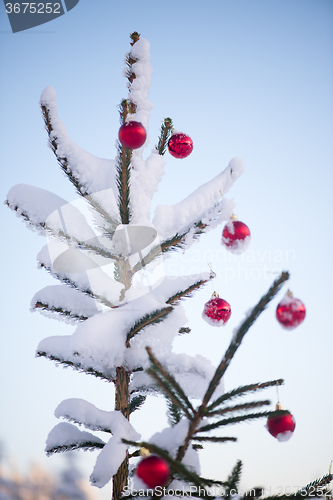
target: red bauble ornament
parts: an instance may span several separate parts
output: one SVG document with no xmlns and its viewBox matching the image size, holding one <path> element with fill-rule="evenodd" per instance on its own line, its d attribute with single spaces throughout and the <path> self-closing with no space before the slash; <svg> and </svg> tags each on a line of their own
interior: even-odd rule
<svg viewBox="0 0 333 500">
<path fill-rule="evenodd" d="M 302 323 L 305 318 L 306 310 L 304 305 L 301 300 L 293 297 L 292 293 L 288 290 L 286 294 L 282 300 L 278 305 L 276 311 L 276 317 L 279 322 L 283 327 L 287 329 L 291 329 L 295 328 Z"/>
<path fill-rule="evenodd" d="M 230 304 L 226 301 L 220 298 L 218 294 L 214 292 L 210 300 L 204 305 L 204 309 L 202 315 L 203 319 L 207 322 L 212 326 L 222 326 L 226 324 L 229 319 L 231 315 L 231 309 Z"/>
<path fill-rule="evenodd" d="M 158 486 L 163 486 L 166 482 L 169 476 L 169 469 L 168 464 L 164 460 L 157 456 L 151 455 L 142 460 L 138 465 L 136 472 L 137 476 L 149 487 L 154 488 Z"/>
<path fill-rule="evenodd" d="M 185 158 L 190 155 L 193 149 L 193 142 L 191 138 L 187 135 L 182 133 L 174 133 L 170 138 L 168 142 L 168 149 L 171 155 L 176 158 L 181 159 Z"/>
<path fill-rule="evenodd" d="M 130 121 L 125 123 L 120 127 L 118 135 L 120 143 L 127 149 L 137 149 L 141 147 L 145 143 L 147 134 L 145 129 L 141 123 L 136 121 Z"/>
<path fill-rule="evenodd" d="M 244 252 L 247 248 L 250 242 L 251 236 L 250 231 L 247 225 L 240 221 L 236 220 L 230 220 L 225 226 L 222 233 L 222 244 L 231 252 L 236 254 L 240 254 Z"/>
<path fill-rule="evenodd" d="M 273 417 L 269 417 L 267 421 L 267 428 L 270 434 L 276 438 L 281 442 L 286 441 L 290 439 L 295 429 L 296 423 L 294 418 L 292 414 L 288 413 L 280 416 Z M 277 405 L 277 409 L 282 409 L 282 408 Z"/>
</svg>

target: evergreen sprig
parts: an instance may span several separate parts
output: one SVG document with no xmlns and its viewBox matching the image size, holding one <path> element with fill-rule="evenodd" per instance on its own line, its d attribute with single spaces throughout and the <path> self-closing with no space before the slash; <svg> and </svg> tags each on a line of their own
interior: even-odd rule
<svg viewBox="0 0 333 500">
<path fill-rule="evenodd" d="M 233 496 L 238 493 L 238 486 L 240 481 L 240 477 L 242 468 L 242 461 L 238 460 L 231 473 L 228 478 L 224 496 L 227 499 Z"/>
<path fill-rule="evenodd" d="M 47 266 L 40 262 L 39 263 L 40 267 L 44 269 L 61 282 L 69 286 L 70 287 L 75 289 L 99 302 L 112 309 L 118 307 L 113 304 L 103 297 L 95 293 L 88 289 L 80 289 L 75 282 L 66 276 L 55 272 L 51 270 L 51 268 Z"/>
<path fill-rule="evenodd" d="M 145 265 L 147 265 L 153 261 L 157 257 L 166 252 L 176 250 L 183 249 L 185 245 L 185 239 L 191 229 L 195 228 L 193 238 L 196 239 L 203 233 L 207 225 L 200 222 L 198 222 L 193 224 L 190 228 L 183 233 L 179 235 L 178 233 L 170 239 L 164 241 L 159 245 L 155 247 L 146 255 L 144 259 Z M 142 263 L 138 262 L 133 268 L 134 273 L 142 268 Z"/>
<path fill-rule="evenodd" d="M 180 422 L 180 421 L 184 415 L 184 413 L 180 407 L 173 402 L 171 398 L 170 398 L 165 394 L 164 393 L 165 399 L 166 397 L 168 419 L 171 425 L 171 426 L 175 426 L 176 424 Z"/>
<path fill-rule="evenodd" d="M 116 179 L 118 190 L 118 206 L 122 224 L 129 224 L 130 220 L 130 211 L 129 207 L 130 191 L 130 172 L 131 168 L 130 166 L 132 155 L 132 151 L 124 147 L 118 142 L 118 153 L 116 167 L 117 174 Z"/>
<path fill-rule="evenodd" d="M 222 408 L 214 411 L 210 411 L 210 412 L 206 414 L 210 416 L 219 415 L 223 415 L 227 413 L 230 413 L 238 411 L 251 409 L 259 407 L 266 406 L 270 405 L 272 403 L 268 400 L 260 400 L 262 401 L 247 402 L 249 403 L 240 404 L 232 406 Z"/>
<path fill-rule="evenodd" d="M 153 369 L 149 369 L 148 372 L 151 377 L 156 381 L 158 385 L 163 391 L 164 395 L 177 407 L 184 412 L 189 419 L 193 418 L 189 412 L 184 403 L 178 396 L 175 392 L 172 386 L 168 381 L 157 374 Z"/>
<path fill-rule="evenodd" d="M 53 454 L 76 450 L 78 449 L 82 449 L 85 451 L 89 450 L 100 449 L 104 447 L 105 443 L 96 442 L 92 441 L 85 441 L 87 442 L 78 443 L 74 442 L 70 444 L 60 446 L 56 446 L 49 448 L 45 450 L 48 457 L 49 456 Z"/>
<path fill-rule="evenodd" d="M 98 378 L 100 378 L 109 382 L 113 380 L 110 376 L 103 373 L 91 367 L 86 367 L 82 365 L 79 361 L 75 362 L 61 358 L 61 357 L 49 354 L 44 351 L 36 351 L 36 357 L 44 357 L 57 363 L 65 366 L 63 367 L 71 367 L 74 369 L 87 374 L 93 375 Z"/>
<path fill-rule="evenodd" d="M 34 304 L 33 308 L 36 309 L 40 309 L 53 313 L 57 313 L 68 318 L 70 318 L 77 321 L 84 321 L 88 319 L 88 317 L 83 315 L 78 315 L 74 314 L 70 311 L 62 308 L 60 307 L 50 306 L 49 304 L 41 302 L 42 301 L 38 301 Z"/>
<path fill-rule="evenodd" d="M 127 339 L 126 341 L 129 345 L 129 341 L 138 333 L 145 327 L 152 324 L 156 324 L 160 322 L 173 310 L 172 306 L 159 309 L 147 314 L 138 320 L 129 331 L 127 334 Z"/>
<path fill-rule="evenodd" d="M 171 304 L 175 304 L 181 300 L 183 298 L 192 296 L 193 292 L 199 289 L 215 277 L 215 273 L 212 272 L 207 280 L 199 280 L 195 283 L 184 290 L 180 291 L 179 291 L 168 299 L 167 299 L 166 303 Z"/>
<path fill-rule="evenodd" d="M 332 480 L 333 482 L 333 475 L 329 473 L 318 479 L 308 484 L 304 487 L 297 491 L 296 494 L 300 494 L 303 495 L 303 498 L 309 496 L 311 497 L 316 496 L 327 496 L 328 491 L 327 486 Z"/>
<path fill-rule="evenodd" d="M 165 118 L 161 126 L 161 130 L 159 138 L 157 147 L 156 148 L 160 155 L 164 155 L 165 154 L 168 141 L 171 135 L 172 130 L 173 126 L 173 123 L 171 118 Z"/>
<path fill-rule="evenodd" d="M 276 279 L 268 291 L 260 300 L 240 326 L 235 333 L 228 348 L 211 381 L 202 402 L 201 410 L 205 409 L 220 381 L 228 367 L 233 357 L 241 344 L 244 337 L 250 328 L 259 316 L 265 309 L 269 303 L 279 291 L 285 281 L 289 279 L 289 272 L 282 272 L 280 276 Z"/>
<path fill-rule="evenodd" d="M 222 442 L 226 442 L 230 441 L 235 442 L 237 441 L 237 438 L 233 437 L 227 437 L 207 436 L 199 436 L 195 435 L 193 438 L 193 441 L 197 441 L 202 442 L 207 441 L 217 443 Z"/>
<path fill-rule="evenodd" d="M 58 163 L 63 172 L 75 188 L 77 193 L 85 198 L 88 202 L 100 215 L 110 226 L 114 231 L 119 223 L 106 212 L 100 205 L 98 201 L 94 199 L 94 196 L 88 193 L 73 172 L 69 161 L 66 156 L 60 156 L 58 153 L 59 146 L 57 137 L 53 134 L 54 130 L 51 117 L 50 110 L 45 105 L 41 105 L 41 108 L 45 126 L 48 136 L 49 144 L 51 149 L 55 155 Z"/>
<path fill-rule="evenodd" d="M 203 432 L 207 432 L 211 430 L 216 429 L 222 426 L 234 424 L 248 420 L 252 420 L 265 417 L 271 417 L 285 415 L 289 414 L 289 412 L 284 410 L 278 411 L 272 411 L 253 413 L 232 417 L 225 419 L 220 420 L 211 424 L 205 425 L 197 429 L 195 433 Z"/>
<path fill-rule="evenodd" d="M 192 330 L 188 327 L 181 327 L 179 330 L 178 334 L 180 335 L 189 334 L 191 331 Z"/>
<path fill-rule="evenodd" d="M 185 465 L 171 457 L 169 453 L 164 449 L 157 446 L 151 443 L 145 442 L 138 442 L 122 439 L 123 443 L 141 448 L 145 448 L 157 455 L 161 457 L 168 463 L 170 467 L 171 475 L 190 483 L 202 488 L 206 486 L 210 487 L 216 485 L 224 485 L 223 482 L 210 479 L 203 478 L 199 476 L 194 472 L 186 468 Z"/>
<path fill-rule="evenodd" d="M 191 419 L 195 411 L 190 401 L 182 388 L 172 375 L 165 369 L 153 354 L 150 347 L 146 347 L 152 366 L 147 372 L 151 374 L 153 372 L 157 373 L 160 377 L 166 381 L 171 385 L 173 390 L 177 396 L 184 404 L 187 410 L 190 414 Z"/>
<path fill-rule="evenodd" d="M 272 386 L 281 385 L 284 383 L 284 379 L 279 379 L 275 380 L 262 383 L 257 383 L 241 386 L 226 393 L 225 393 L 214 401 L 214 402 L 207 406 L 207 412 L 211 411 L 218 406 L 226 401 L 230 402 L 229 401 L 244 395 L 247 393 L 250 393 L 265 389 Z"/>
<path fill-rule="evenodd" d="M 129 414 L 131 414 L 142 406 L 146 400 L 146 397 L 148 396 L 142 395 L 138 395 L 136 396 L 135 396 L 131 399 L 129 407 Z"/>
</svg>

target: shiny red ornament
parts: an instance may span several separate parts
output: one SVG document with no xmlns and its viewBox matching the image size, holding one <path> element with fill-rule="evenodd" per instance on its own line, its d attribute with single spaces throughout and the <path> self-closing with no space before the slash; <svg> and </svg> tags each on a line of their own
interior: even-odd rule
<svg viewBox="0 0 333 500">
<path fill-rule="evenodd" d="M 270 434 L 274 437 L 278 439 L 278 441 L 282 442 L 286 441 L 290 439 L 295 429 L 296 425 L 295 419 L 292 414 L 288 413 L 280 416 L 273 417 L 269 417 L 267 421 L 267 428 Z"/>
<path fill-rule="evenodd" d="M 136 471 L 137 476 L 150 488 L 154 488 L 158 486 L 163 486 L 166 482 L 169 476 L 169 467 L 167 463 L 162 459 L 157 456 L 151 455 L 146 458 L 142 459 L 137 468 Z"/>
<path fill-rule="evenodd" d="M 147 134 L 145 129 L 141 123 L 136 121 L 130 121 L 125 123 L 120 127 L 118 135 L 119 140 L 122 145 L 123 146 L 128 149 L 137 149 L 141 147 L 145 143 Z"/>
<path fill-rule="evenodd" d="M 168 149 L 170 154 L 177 159 L 181 159 L 185 158 L 190 155 L 193 149 L 193 142 L 191 138 L 187 135 L 182 133 L 174 133 L 170 138 L 168 142 Z"/>
<path fill-rule="evenodd" d="M 214 292 L 211 299 L 204 305 L 204 309 L 202 315 L 203 319 L 207 322 L 212 326 L 222 326 L 226 324 L 229 319 L 231 315 L 231 308 L 229 303 L 223 299 L 220 298 L 218 294 Z"/>
<path fill-rule="evenodd" d="M 222 243 L 227 249 L 233 253 L 238 254 L 243 253 L 247 248 L 250 242 L 251 236 L 250 231 L 247 225 L 240 221 L 236 220 L 230 220 L 225 226 L 222 233 Z"/>
<path fill-rule="evenodd" d="M 294 329 L 304 321 L 306 313 L 305 307 L 301 300 L 293 297 L 292 293 L 288 289 L 288 291 L 282 300 L 278 305 L 276 311 L 276 317 L 278 321 L 284 328 L 289 329 Z"/>
</svg>

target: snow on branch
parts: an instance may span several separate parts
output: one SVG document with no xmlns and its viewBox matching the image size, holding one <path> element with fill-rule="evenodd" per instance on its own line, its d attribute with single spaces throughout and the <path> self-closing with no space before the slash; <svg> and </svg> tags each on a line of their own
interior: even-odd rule
<svg viewBox="0 0 333 500">
<path fill-rule="evenodd" d="M 134 150 L 131 159 L 131 178 L 130 182 L 131 186 L 130 203 L 131 223 L 137 224 L 150 225 L 150 220 L 151 200 L 164 173 L 164 167 L 165 163 L 163 158 L 155 148 L 152 151 L 150 156 L 144 161 L 142 157 L 143 148 L 140 149 Z M 134 62 L 131 66 L 131 78 L 128 98 L 135 106 L 135 113 L 133 116 L 135 120 L 141 122 L 147 131 L 147 137 L 145 145 L 149 142 L 148 130 L 150 114 L 152 105 L 148 98 L 151 83 L 152 71 L 150 63 L 150 45 L 148 41 L 142 38 L 134 43 L 128 56 Z M 127 69 L 125 76 L 128 76 Z"/>
<path fill-rule="evenodd" d="M 131 70 L 135 77 L 131 83 L 129 90 L 129 98 L 136 106 L 135 119 L 143 124 L 148 132 L 148 122 L 150 117 L 150 113 L 153 106 L 152 105 L 148 98 L 153 70 L 150 64 L 150 44 L 146 39 L 142 38 L 135 42 L 130 51 L 130 56 L 137 61 L 131 65 Z"/>
<path fill-rule="evenodd" d="M 28 223 L 28 227 L 36 229 L 42 234 L 47 234 L 55 237 L 67 242 L 72 246 L 81 248 L 92 252 L 105 258 L 116 259 L 116 257 L 110 252 L 109 248 L 102 244 L 102 240 L 106 242 L 105 238 L 98 238 L 96 234 L 87 221 L 85 217 L 81 212 L 73 203 L 69 203 L 62 198 L 46 190 L 25 184 L 19 184 L 10 189 L 7 196 L 6 204 Z"/>
<path fill-rule="evenodd" d="M 25 184 L 20 184 L 11 188 L 7 195 L 6 204 L 20 216 L 26 219 L 30 224 L 44 233 L 45 222 L 52 213 L 59 210 L 64 206 L 68 204 L 68 202 L 62 198 L 46 190 Z M 76 213 L 72 212 L 75 218 Z"/>
<path fill-rule="evenodd" d="M 58 424 L 52 429 L 47 438 L 45 451 L 48 456 L 54 453 L 69 451 L 77 449 L 92 450 L 98 448 L 102 448 L 106 445 L 101 439 L 85 431 L 81 431 L 75 426 L 65 422 L 63 422 Z"/>
<path fill-rule="evenodd" d="M 62 169 L 76 188 L 79 194 L 87 196 L 88 200 L 97 211 L 112 225 L 114 224 L 114 219 L 119 220 L 119 215 L 116 202 L 117 190 L 115 179 L 116 170 L 114 161 L 99 158 L 87 152 L 72 141 L 69 137 L 64 125 L 58 116 L 58 110 L 55 90 L 50 86 L 45 88 L 41 95 L 40 102 L 46 128 L 49 135 L 49 141 L 51 149 L 53 150 Z M 102 195 L 103 190 L 112 189 L 113 196 L 107 195 Z M 97 192 L 101 192 L 96 196 Z"/>
<path fill-rule="evenodd" d="M 137 435 L 132 426 L 120 411 L 104 411 L 97 408 L 92 404 L 82 399 L 73 398 L 62 401 L 55 410 L 55 416 L 58 418 L 62 417 L 71 422 L 82 424 L 87 428 L 91 430 L 108 432 L 109 433 L 116 434 L 122 432 L 128 436 L 133 435 Z"/>
<path fill-rule="evenodd" d="M 204 395 L 210 381 L 215 372 L 215 368 L 208 359 L 200 355 L 192 356 L 182 353 L 167 353 L 158 352 L 158 358 L 168 371 L 172 373 L 174 377 L 183 390 L 189 397 L 194 398 L 201 399 Z M 150 376 L 145 371 L 138 371 L 133 374 L 130 387 L 132 392 L 136 392 L 140 394 L 160 392 L 158 386 Z M 220 396 L 224 391 L 224 383 L 222 379 L 216 391 Z M 153 352 L 157 352 L 156 347 Z M 148 361 L 144 365 L 148 365 Z"/>
<path fill-rule="evenodd" d="M 85 320 L 89 317 L 93 316 L 100 311 L 95 300 L 88 296 L 81 293 L 77 290 L 64 285 L 54 285 L 45 287 L 35 294 L 31 302 L 31 310 L 37 310 L 49 317 L 50 314 L 58 313 L 59 318 L 69 322 L 74 321 L 80 321 Z"/>
<path fill-rule="evenodd" d="M 172 206 L 164 206 L 160 205 L 156 208 L 153 223 L 159 235 L 161 241 L 171 240 L 178 235 L 187 234 L 191 228 L 195 229 L 197 224 L 205 226 L 210 224 L 212 220 L 218 217 L 220 221 L 229 219 L 234 206 L 233 202 L 229 200 L 221 200 L 221 197 L 225 195 L 234 183 L 244 171 L 244 162 L 239 158 L 233 158 L 229 163 L 227 168 L 213 179 L 200 187 L 182 201 Z"/>
<path fill-rule="evenodd" d="M 36 357 L 45 357 L 60 364 L 64 365 L 64 367 L 71 367 L 74 369 L 84 373 L 93 375 L 96 377 L 109 382 L 113 380 L 113 374 L 109 373 L 104 373 L 92 367 L 92 363 L 88 360 L 83 359 L 79 360 L 66 359 L 62 354 L 59 355 L 46 352 L 41 349 L 37 349 Z M 66 349 L 68 349 L 68 336 L 67 338 Z M 55 337 L 53 338 L 57 339 L 60 337 Z M 52 337 L 47 339 L 48 340 L 52 339 Z"/>
<path fill-rule="evenodd" d="M 97 263 L 88 257 L 82 254 L 78 249 L 70 247 L 66 244 L 62 242 L 51 240 L 39 253 L 37 257 L 40 267 L 45 268 L 52 276 L 73 288 L 77 289 L 110 308 L 116 307 L 120 302 L 120 295 L 124 285 L 107 275 Z"/>
<path fill-rule="evenodd" d="M 105 486 L 117 472 L 120 466 L 126 458 L 126 454 L 129 444 L 126 444 L 121 440 L 126 439 L 126 433 L 120 432 L 112 436 L 98 456 L 92 473 L 90 477 L 91 484 L 97 487 L 101 488 Z M 136 437 L 141 435 L 135 433 Z"/>
</svg>

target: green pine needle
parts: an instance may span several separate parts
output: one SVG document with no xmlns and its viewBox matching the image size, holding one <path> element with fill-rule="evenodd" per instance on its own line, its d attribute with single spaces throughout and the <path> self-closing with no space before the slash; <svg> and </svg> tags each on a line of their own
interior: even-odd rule
<svg viewBox="0 0 333 500">
<path fill-rule="evenodd" d="M 146 397 L 148 396 L 142 395 L 138 395 L 134 397 L 133 397 L 131 401 L 130 400 L 129 410 L 129 414 L 131 414 L 142 406 L 146 400 Z"/>
<path fill-rule="evenodd" d="M 215 408 L 226 401 L 230 402 L 229 401 L 237 397 L 244 395 L 245 393 L 249 393 L 265 389 L 272 386 L 281 385 L 285 382 L 282 378 L 277 380 L 275 380 L 263 383 L 257 383 L 241 386 L 226 393 L 225 393 L 217 399 L 210 405 L 206 408 L 208 412 Z"/>
<path fill-rule="evenodd" d="M 165 118 L 163 122 L 161 128 L 161 132 L 159 138 L 158 144 L 156 148 L 158 151 L 160 155 L 164 155 L 166 151 L 166 147 L 169 139 L 171 135 L 171 132 L 173 127 L 173 123 L 171 118 Z"/>
</svg>

